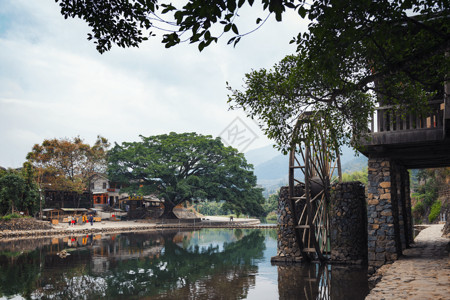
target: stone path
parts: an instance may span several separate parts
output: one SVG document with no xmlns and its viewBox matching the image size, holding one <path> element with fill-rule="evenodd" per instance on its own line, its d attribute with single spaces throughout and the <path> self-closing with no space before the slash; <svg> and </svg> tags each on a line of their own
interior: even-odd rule
<svg viewBox="0 0 450 300">
<path fill-rule="evenodd" d="M 411 248 L 404 251 L 404 255 L 401 258 L 390 265 L 386 265 L 379 269 L 376 273 L 382 273 L 382 279 L 371 291 L 365 300 L 400 299 L 428 299 L 439 300 L 450 299 L 450 259 L 448 249 L 449 239 L 441 237 L 443 225 L 432 225 L 420 232 Z"/>
</svg>

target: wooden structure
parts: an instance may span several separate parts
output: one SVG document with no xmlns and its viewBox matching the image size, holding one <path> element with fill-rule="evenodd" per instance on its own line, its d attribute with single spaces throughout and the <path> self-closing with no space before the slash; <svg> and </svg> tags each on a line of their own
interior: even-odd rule
<svg viewBox="0 0 450 300">
<path fill-rule="evenodd" d="M 332 151 L 326 142 L 326 136 L 328 131 L 310 123 L 301 125 L 299 121 L 294 130 L 294 136 L 300 135 L 309 130 L 313 130 L 318 138 L 312 143 L 292 144 L 289 162 L 289 189 L 290 209 L 293 213 L 293 228 L 301 254 L 304 259 L 325 261 L 329 258 L 330 248 L 329 206 L 330 202 L 330 191 L 333 175 L 337 175 L 334 180 L 340 180 L 341 175 L 339 157 L 338 152 L 334 156 L 330 155 Z M 301 118 L 308 118 L 310 114 L 306 113 Z M 304 128 L 307 126 L 312 126 L 309 128 Z"/>
<path fill-rule="evenodd" d="M 368 193 L 367 204 L 368 226 L 368 263 L 373 270 L 388 262 L 396 260 L 413 240 L 413 222 L 411 214 L 410 186 L 408 169 L 446 167 L 450 166 L 450 85 L 446 83 L 444 97 L 429 102 L 429 112 L 426 116 L 393 110 L 391 106 L 381 106 L 377 108 L 369 127 L 367 138 L 361 141 L 363 145 L 359 150 L 369 158 L 368 167 Z"/>
<path fill-rule="evenodd" d="M 450 101 L 442 99 L 429 102 L 430 113 L 428 115 L 408 114 L 400 112 L 393 112 L 391 106 L 382 106 L 377 108 L 370 125 L 368 139 L 362 141 L 363 147 L 358 150 L 367 156 L 387 156 L 397 161 L 408 169 L 441 167 L 450 165 L 450 150 L 449 146 L 450 134 Z"/>
<path fill-rule="evenodd" d="M 73 207 L 82 208 L 91 208 L 90 194 L 86 191 L 81 194 L 74 191 L 63 191 L 57 190 L 45 189 L 43 193 L 44 193 L 44 198 L 45 208 L 75 208 Z"/>
</svg>

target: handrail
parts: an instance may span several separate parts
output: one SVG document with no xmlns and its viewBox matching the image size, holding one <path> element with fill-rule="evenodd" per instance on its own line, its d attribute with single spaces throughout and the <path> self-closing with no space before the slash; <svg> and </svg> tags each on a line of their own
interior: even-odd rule
<svg viewBox="0 0 450 300">
<path fill-rule="evenodd" d="M 445 102 L 443 100 L 434 100 L 429 102 L 430 110 L 429 114 L 406 113 L 405 110 L 397 111 L 392 110 L 395 106 L 390 105 L 388 106 L 383 106 L 375 108 L 375 112 L 371 117 L 369 133 L 395 132 L 404 131 L 408 131 L 425 130 L 443 128 L 444 120 L 444 112 L 441 104 Z"/>
</svg>

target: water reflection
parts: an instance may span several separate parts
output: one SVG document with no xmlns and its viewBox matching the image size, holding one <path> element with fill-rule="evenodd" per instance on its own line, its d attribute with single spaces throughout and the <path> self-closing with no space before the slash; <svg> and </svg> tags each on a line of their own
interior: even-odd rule
<svg viewBox="0 0 450 300">
<path fill-rule="evenodd" d="M 278 290 L 280 299 L 312 299 L 321 300 L 344 299 L 364 299 L 369 291 L 367 280 L 367 269 L 364 267 L 352 267 L 317 263 L 308 265 L 298 265 L 278 266 Z"/>
<path fill-rule="evenodd" d="M 171 231 L 106 235 L 92 235 L 26 240 L 0 243 L 0 298 L 18 296 L 28 299 L 139 299 L 323 299 L 363 299 L 368 291 L 359 291 L 353 294 L 349 294 L 365 275 L 334 267 L 316 265 L 306 266 L 271 266 L 270 257 L 276 254 L 276 231 L 271 229 L 263 230 L 235 229 L 204 229 L 199 231 Z M 367 286 L 367 280 L 360 285 Z"/>
<path fill-rule="evenodd" d="M 151 296 L 152 299 L 175 298 L 217 299 L 224 295 L 232 299 L 243 299 L 248 291 L 255 283 L 255 275 L 258 270 L 255 260 L 262 259 L 265 246 L 263 234 L 259 231 L 245 231 L 240 230 L 223 232 L 204 230 L 200 232 L 169 232 L 149 234 L 126 234 L 107 236 L 96 236 L 68 237 L 63 239 L 41 240 L 39 248 L 26 252 L 16 252 L 4 248 L 0 259 L 0 294 L 7 297 L 19 294 L 26 298 L 54 298 L 71 299 L 75 298 L 96 299 L 100 297 L 115 298 L 138 298 Z M 69 254 L 62 257 L 62 250 Z"/>
</svg>

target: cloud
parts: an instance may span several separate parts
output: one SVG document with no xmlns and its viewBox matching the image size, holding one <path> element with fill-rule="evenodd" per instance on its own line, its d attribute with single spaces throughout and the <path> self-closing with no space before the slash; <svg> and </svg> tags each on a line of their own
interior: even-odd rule
<svg viewBox="0 0 450 300">
<path fill-rule="evenodd" d="M 88 142 L 93 142 L 98 133 L 115 142 L 138 140 L 139 133 L 146 136 L 174 131 L 191 131 L 216 136 L 238 116 L 256 132 L 259 138 L 251 146 L 261 146 L 268 143 L 253 121 L 246 118 L 244 113 L 239 111 L 228 111 L 226 81 L 236 88 L 241 86 L 245 72 L 263 67 L 267 68 L 296 49 L 287 43 L 300 29 L 297 17 L 289 16 L 282 23 L 270 22 L 257 31 L 243 38 L 236 48 L 226 45 L 226 38 L 199 53 L 195 45 L 183 44 L 167 50 L 155 39 L 143 44 L 140 48 L 127 49 L 115 48 L 102 55 L 97 53 L 93 44 L 85 39 L 89 28 L 81 20 L 66 20 L 60 15 L 58 5 L 51 1 L 8 0 L 0 2 L 0 105 L 0 138 L 2 142 L 0 149 L 0 166 L 19 167 L 34 143 L 41 143 L 44 138 L 72 137 L 79 135 Z M 254 19 L 250 22 L 248 28 L 253 28 Z"/>
</svg>

